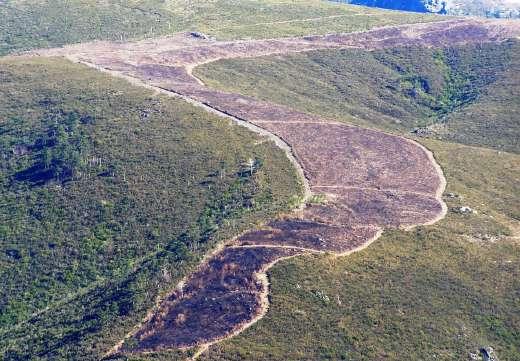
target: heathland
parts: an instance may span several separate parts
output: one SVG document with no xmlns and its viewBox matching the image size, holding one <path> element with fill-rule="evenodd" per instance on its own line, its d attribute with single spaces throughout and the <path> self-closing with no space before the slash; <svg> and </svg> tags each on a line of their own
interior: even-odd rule
<svg viewBox="0 0 520 361">
<path fill-rule="evenodd" d="M 59 0 L 51 1 L 8 0 L 0 4 L 0 55 L 37 48 L 61 46 L 65 44 L 97 40 L 112 40 L 125 41 L 171 34 L 184 31 L 196 31 L 222 39 L 266 38 L 336 32 L 362 31 L 378 26 L 440 20 L 441 17 L 423 14 L 401 13 L 385 11 L 363 7 L 341 5 L 318 0 L 299 0 L 295 1 L 273 0 L 264 0 L 260 2 L 252 0 L 243 0 L 239 2 L 231 0 L 199 1 L 173 0 L 169 1 L 153 0 L 125 1 Z"/>
<path fill-rule="evenodd" d="M 178 99 L 167 97 L 60 58 L 1 58 L 0 63 L 0 272 L 3 286 L 0 292 L 0 356 L 7 360 L 98 360 L 142 320 L 160 296 L 172 290 L 217 244 L 291 209 L 301 201 L 302 187 L 289 160 L 273 144 L 236 125 Z M 270 270 L 270 309 L 264 318 L 239 335 L 211 347 L 200 360 L 369 360 L 466 359 L 482 347 L 493 346 L 502 360 L 515 360 L 520 353 L 519 256 L 520 213 L 518 195 L 520 172 L 518 109 L 519 99 L 519 40 L 433 49 L 418 46 L 374 51 L 336 50 L 214 62 L 195 69 L 195 74 L 211 87 L 244 94 L 336 120 L 414 138 L 431 150 L 449 181 L 444 197 L 449 209 L 446 219 L 432 226 L 421 226 L 411 231 L 390 230 L 368 248 L 351 256 L 310 255 L 281 262 Z M 181 31 L 196 31 L 222 39 L 263 38 L 365 30 L 376 26 L 439 20 L 434 16 L 392 12 L 313 1 L 171 1 L 97 2 L 75 1 L 35 2 L 6 0 L 0 7 L 0 54 L 100 39 L 123 41 L 165 35 Z M 165 351 L 149 354 L 121 356 L 121 360 L 169 360 L 187 355 Z"/>
<path fill-rule="evenodd" d="M 220 240 L 228 238 L 296 204 L 301 191 L 295 172 L 283 153 L 270 142 L 262 142 L 252 133 L 179 100 L 161 96 L 79 65 L 58 59 L 0 61 L 1 86 L 0 129 L 1 135 L 0 188 L 1 290 L 0 345 L 6 359 L 97 359 L 143 317 L 161 292 L 168 291 Z M 254 175 L 244 171 L 251 158 L 258 164 Z"/>
<path fill-rule="evenodd" d="M 372 360 L 377 358 L 414 360 L 428 357 L 442 360 L 465 359 L 482 347 L 492 345 L 501 358 L 514 360 L 520 355 L 518 304 L 518 248 L 520 212 L 518 205 L 518 180 L 520 176 L 519 129 L 515 117 L 520 87 L 518 81 L 518 40 L 498 44 L 474 45 L 434 50 L 417 47 L 368 52 L 357 50 L 331 50 L 284 56 L 226 60 L 208 64 L 196 69 L 195 74 L 210 86 L 249 95 L 334 119 L 413 137 L 431 150 L 445 173 L 448 183 L 444 198 L 449 208 L 448 217 L 434 226 L 420 227 L 412 231 L 388 231 L 370 248 L 346 258 L 330 256 L 311 256 L 289 260 L 271 270 L 272 307 L 264 319 L 239 336 L 213 347 L 202 360 L 278 360 L 289 359 Z"/>
</svg>

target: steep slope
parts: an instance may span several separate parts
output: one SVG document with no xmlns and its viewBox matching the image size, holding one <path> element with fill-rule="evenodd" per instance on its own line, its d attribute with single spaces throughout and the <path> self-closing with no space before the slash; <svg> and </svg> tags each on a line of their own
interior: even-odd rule
<svg viewBox="0 0 520 361">
<path fill-rule="evenodd" d="M 350 252 L 364 247 L 381 232 L 357 235 L 356 231 L 395 228 L 388 236 L 398 239 L 367 265 L 354 266 L 355 287 L 340 283 L 350 275 L 337 258 L 306 258 L 297 273 L 310 275 L 300 285 L 288 268 L 277 276 L 288 283 L 274 292 L 303 288 L 300 300 L 285 294 L 291 312 L 281 334 L 269 324 L 266 331 L 282 340 L 255 339 L 260 347 L 244 351 L 241 338 L 206 357 L 229 359 L 337 359 L 353 357 L 403 359 L 401 343 L 395 337 L 404 337 L 410 360 L 430 353 L 437 359 L 459 359 L 492 341 L 506 357 L 517 354 L 516 269 L 515 247 L 517 155 L 445 143 L 425 142 L 444 160 L 457 192 L 446 199 L 453 210 L 447 228 L 421 228 L 410 234 L 396 229 L 431 223 L 443 216 L 442 176 L 429 151 L 399 136 L 352 126 L 241 95 L 208 89 L 190 75 L 195 65 L 223 57 L 252 56 L 325 47 L 354 47 L 383 50 L 401 43 L 417 46 L 420 41 L 436 47 L 452 42 L 503 41 L 508 33 L 500 26 L 469 21 L 438 25 L 380 29 L 369 34 L 314 36 L 296 39 L 220 43 L 179 37 L 129 44 L 98 43 L 60 49 L 55 53 L 154 87 L 157 92 L 172 92 L 211 111 L 224 114 L 242 125 L 247 119 L 289 142 L 316 196 L 305 211 L 258 228 L 250 226 L 290 206 L 289 194 L 299 187 L 289 162 L 270 144 L 211 116 L 216 126 L 209 125 L 204 114 L 177 100 L 170 109 L 148 91 L 143 95 L 127 84 L 111 83 L 106 78 L 59 60 L 7 60 L 3 71 L 6 102 L 3 151 L 4 193 L 10 196 L 4 216 L 10 225 L 2 236 L 18 248 L 27 239 L 38 245 L 22 252 L 15 248 L 6 249 L 7 271 L 16 275 L 11 289 L 21 301 L 7 308 L 11 317 L 0 334 L 0 346 L 5 359 L 98 359 L 118 341 L 124 339 L 122 359 L 133 358 L 132 352 L 159 351 L 135 356 L 139 359 L 172 359 L 189 355 L 194 350 L 168 351 L 163 348 L 190 346 L 238 332 L 259 308 L 265 310 L 267 283 L 261 273 L 279 259 L 307 252 Z M 417 108 L 436 113 L 449 112 L 475 98 L 464 82 L 452 81 L 450 75 L 437 78 L 439 99 L 425 96 Z M 51 270 L 59 256 L 47 234 L 56 235 L 75 246 L 63 258 L 85 260 L 65 267 L 72 270 L 72 282 L 54 286 L 51 276 L 31 284 L 33 265 L 48 261 Z M 211 256 L 185 282 L 177 283 L 217 241 L 231 238 L 248 225 L 251 230 Z M 405 96 L 422 97 L 429 92 L 422 79 L 413 76 L 402 79 Z M 93 219 L 84 206 L 92 203 L 106 225 L 86 224 L 89 235 L 75 239 L 83 221 Z M 63 199 L 33 206 L 39 189 L 64 195 Z M 55 297 L 56 302 L 33 313 L 25 308 L 28 289 L 31 303 Z M 86 288 L 60 300 L 54 292 L 76 289 L 75 279 L 85 276 Z M 496 254 L 478 257 L 488 240 L 505 242 Z M 446 54 L 433 54 L 433 63 L 441 69 L 451 68 Z M 345 299 L 366 301 L 335 312 L 329 308 L 332 300 L 341 307 Z M 313 315 L 299 336 L 294 320 L 297 316 Z M 146 312 L 159 292 L 166 296 L 155 314 Z M 124 267 L 110 268 L 114 250 L 121 250 Z M 501 275 L 499 286 L 483 287 L 496 273 Z M 384 57 L 400 68 L 399 52 Z M 72 197 L 71 206 L 61 213 L 54 209 Z M 117 198 L 127 194 L 138 199 L 128 205 Z M 451 322 L 454 317 L 461 325 L 455 338 Z M 478 213 L 461 212 L 467 201 Z M 126 233 L 126 221 L 142 232 Z M 27 206 L 28 212 L 11 212 L 17 205 Z M 363 316 L 354 323 L 353 307 Z M 134 182 L 136 188 L 122 189 L 117 187 Z M 49 99 L 32 99 L 31 95 L 49 95 Z M 475 181 L 475 164 L 483 174 Z M 19 102 L 27 91 L 31 100 Z M 32 233 L 42 235 L 41 239 L 30 239 Z M 174 127 L 162 126 L 173 118 Z M 405 264 L 393 272 L 389 267 Z M 397 315 L 397 322 L 384 317 Z M 398 325 L 410 327 L 403 332 Z"/>
<path fill-rule="evenodd" d="M 374 247 L 344 259 L 328 256 L 310 256 L 289 260 L 271 269 L 272 305 L 265 318 L 241 335 L 213 346 L 200 360 L 419 360 L 427 358 L 450 361 L 454 360 L 479 359 L 481 348 L 492 346 L 500 359 L 515 360 L 520 352 L 518 333 L 520 322 L 517 298 L 519 262 L 520 213 L 517 187 L 520 174 L 520 158 L 518 154 L 436 140 L 421 139 L 422 143 L 432 150 L 446 175 L 448 183 L 445 199 L 450 211 L 445 219 L 432 227 L 421 227 L 409 233 L 387 231 Z M 474 44 L 435 50 L 416 47 L 397 48 L 384 51 L 331 50 L 254 59 L 224 60 L 196 68 L 194 72 L 206 85 L 217 85 L 223 90 L 247 94 L 250 102 L 259 99 L 297 107 L 307 113 L 301 117 L 313 117 L 313 113 L 397 132 L 408 132 L 419 124 L 443 120 L 452 129 L 454 140 L 518 152 L 517 79 L 518 40 L 496 44 Z M 308 142 L 316 139 L 337 149 L 327 138 L 307 132 Z M 274 116 L 285 117 L 284 113 L 276 112 Z M 316 275 L 316 268 L 324 271 Z"/>
<path fill-rule="evenodd" d="M 432 150 L 446 174 L 448 185 L 445 199 L 450 210 L 463 206 L 474 208 L 477 213 L 461 214 L 451 211 L 444 220 L 431 227 L 420 227 L 410 232 L 388 231 L 368 249 L 344 258 L 329 256 L 312 256 L 290 259 L 274 267 L 269 273 L 271 284 L 271 307 L 264 319 L 242 334 L 212 347 L 198 359 L 204 361 L 223 361 L 348 360 L 371 361 L 375 360 L 410 361 L 434 359 L 444 361 L 482 359 L 479 349 L 492 346 L 500 360 L 517 360 L 520 353 L 520 306 L 518 302 L 520 251 L 518 180 L 520 176 L 520 155 L 438 141 L 424 141 L 425 145 Z M 168 361 L 167 356 L 157 355 L 154 360 Z"/>
<path fill-rule="evenodd" d="M 208 109 L 221 112 L 238 122 L 246 121 L 274 133 L 291 146 L 294 156 L 301 164 L 312 191 L 321 195 L 326 201 L 311 205 L 300 212 L 246 233 L 209 258 L 199 269 L 177 288 L 131 333 L 111 350 L 110 357 L 155 352 L 168 354 L 174 350 L 209 344 L 240 331 L 258 317 L 265 298 L 266 286 L 259 274 L 277 260 L 303 253 L 324 251 L 340 253 L 361 249 L 377 237 L 381 228 L 406 228 L 438 221 L 445 213 L 439 198 L 443 188 L 442 176 L 433 159 L 424 149 L 407 140 L 377 131 L 351 126 L 236 94 L 212 90 L 189 75 L 193 66 L 222 58 L 227 58 L 339 47 L 385 50 L 399 44 L 425 44 L 436 48 L 448 44 L 495 43 L 515 34 L 518 29 L 506 23 L 473 20 L 380 29 L 366 33 L 318 36 L 261 41 L 219 42 L 178 37 L 126 44 L 89 44 L 37 52 L 41 55 L 63 55 L 91 66 L 183 97 Z M 499 230 L 507 233 L 506 227 L 499 223 Z M 368 234 L 362 230 L 376 230 L 376 234 Z M 331 300 L 318 293 L 323 300 Z"/>
<path fill-rule="evenodd" d="M 96 71 L 58 59 L 4 60 L 0 61 L 1 84 L 0 127 L 0 260 L 0 358 L 7 360 L 34 359 L 52 359 L 99 360 L 103 353 L 136 324 L 153 305 L 158 295 L 170 289 L 199 262 L 200 258 L 220 240 L 235 236 L 252 223 L 265 221 L 293 204 L 301 189 L 293 169 L 283 153 L 270 142 L 179 100 L 171 99 L 108 77 Z M 254 175 L 243 171 L 249 158 L 256 162 Z"/>
<path fill-rule="evenodd" d="M 520 42 L 515 39 L 497 44 L 478 44 L 434 49 L 415 46 L 370 52 L 358 50 L 333 50 L 291 55 L 282 59 L 265 57 L 256 59 L 224 60 L 196 69 L 196 75 L 210 85 L 244 93 L 265 100 L 293 106 L 303 111 L 314 112 L 348 122 L 398 132 L 415 132 L 422 136 L 446 139 L 472 145 L 481 145 L 514 152 L 520 152 L 518 140 L 520 129 L 516 116 L 520 102 L 519 64 L 520 60 Z"/>
</svg>

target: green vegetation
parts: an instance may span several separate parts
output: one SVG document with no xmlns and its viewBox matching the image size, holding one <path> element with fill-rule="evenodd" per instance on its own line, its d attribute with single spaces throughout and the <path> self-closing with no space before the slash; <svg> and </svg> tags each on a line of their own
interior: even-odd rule
<svg viewBox="0 0 520 361">
<path fill-rule="evenodd" d="M 450 210 L 446 218 L 433 226 L 417 228 L 408 232 L 388 231 L 368 249 L 348 257 L 314 256 L 295 258 L 277 265 L 270 271 L 272 304 L 266 317 L 242 334 L 213 347 L 200 359 L 205 361 L 228 360 L 464 360 L 484 346 L 492 345 L 503 360 L 516 360 L 520 354 L 519 252 L 520 216 L 518 181 L 520 174 L 519 122 L 516 116 L 520 103 L 519 42 L 513 40 L 499 44 L 474 45 L 440 50 L 417 48 L 406 48 L 372 52 L 353 50 L 320 51 L 279 57 L 227 60 L 202 66 L 195 71 L 207 84 L 348 122 L 405 134 L 418 127 L 433 139 L 419 138 L 422 143 L 432 151 L 444 170 L 448 183 L 445 199 Z M 463 214 L 456 211 L 464 205 L 475 211 Z"/>
<path fill-rule="evenodd" d="M 141 320 L 160 294 L 172 289 L 218 241 L 228 238 L 293 206 L 301 193 L 301 187 L 288 158 L 270 142 L 259 142 L 254 134 L 182 101 L 162 96 L 64 60 L 32 58 L 0 61 L 0 135 L 0 279 L 0 358 L 7 360 L 58 360 L 62 359 L 97 360 Z"/>
<path fill-rule="evenodd" d="M 450 209 L 464 205 L 477 211 L 471 215 L 450 212 L 444 220 L 432 227 L 420 227 L 409 232 L 388 231 L 368 249 L 347 257 L 313 256 L 295 258 L 276 265 L 270 272 L 272 304 L 266 317 L 240 335 L 211 348 L 201 359 L 205 361 L 229 360 L 427 360 L 466 360 L 481 347 L 491 345 L 502 360 L 517 360 L 520 353 L 520 306 L 518 295 L 520 276 L 518 179 L 520 175 L 520 156 L 492 150 L 436 141 L 425 141 L 425 145 L 432 149 L 446 173 L 448 184 L 446 200 Z"/>
<path fill-rule="evenodd" d="M 365 126 L 401 133 L 416 130 L 419 134 L 470 145 L 484 146 L 519 153 L 520 124 L 516 116 L 520 109 L 520 41 L 512 40 L 498 44 L 470 45 L 439 50 L 415 47 L 400 48 L 371 52 L 350 49 L 308 52 L 281 57 L 223 60 L 196 68 L 195 74 L 210 86 L 250 95 L 266 100 L 336 119 Z"/>
<path fill-rule="evenodd" d="M 354 6 L 334 4 L 319 0 L 240 0 L 191 1 L 181 0 L 144 0 L 128 1 L 116 0 L 104 1 L 82 0 L 43 0 L 39 1 L 19 0 L 0 1 L 0 55 L 29 49 L 60 46 L 65 44 L 96 40 L 127 40 L 171 34 L 176 32 L 197 30 L 224 39 L 263 38 L 333 32 L 346 32 L 364 30 L 377 26 L 416 22 L 433 21 L 444 18 L 430 15 L 416 14 L 404 14 Z"/>
<path fill-rule="evenodd" d="M 0 61 L 0 251 L 0 358 L 7 360 L 97 360 L 140 321 L 158 298 L 173 288 L 216 244 L 295 205 L 301 192 L 294 170 L 282 152 L 241 128 L 178 100 L 166 98 L 60 59 L 4 59 Z M 463 360 L 482 346 L 493 345 L 502 360 L 516 360 L 520 352 L 520 277 L 518 180 L 520 176 L 519 133 L 519 41 L 440 50 L 409 48 L 372 52 L 353 50 L 332 50 L 285 56 L 221 61 L 198 68 L 195 72 L 210 85 L 247 94 L 344 121 L 400 133 L 420 128 L 423 144 L 432 150 L 448 177 L 447 201 L 450 211 L 446 219 L 433 226 L 409 231 L 387 231 L 372 247 L 348 257 L 310 256 L 283 261 L 270 271 L 272 304 L 266 317 L 245 332 L 211 348 L 200 360 Z M 395 13 L 312 0 L 216 1 L 205 2 L 148 0 L 132 1 L 39 1 L 7 0 L 0 3 L 0 54 L 96 39 L 128 40 L 194 29 L 221 38 L 258 38 L 362 30 L 381 25 L 437 20 L 435 16 Z M 185 353 L 165 352 L 128 358 L 135 360 L 173 360 Z M 453 211 L 464 205 L 476 210 L 466 214 Z M 319 194 L 310 201 L 320 203 L 327 200 Z"/>
</svg>

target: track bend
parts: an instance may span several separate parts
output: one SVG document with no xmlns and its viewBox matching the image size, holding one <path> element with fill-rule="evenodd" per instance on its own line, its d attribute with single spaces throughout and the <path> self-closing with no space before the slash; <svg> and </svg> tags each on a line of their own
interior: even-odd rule
<svg viewBox="0 0 520 361">
<path fill-rule="evenodd" d="M 381 28 L 362 33 L 340 34 L 294 38 L 222 42 L 197 39 L 185 34 L 131 43 L 94 42 L 35 52 L 28 55 L 63 56 L 171 95 L 179 96 L 268 136 L 284 149 L 301 172 L 308 194 L 323 194 L 327 202 L 305 206 L 288 217 L 272 221 L 261 228 L 252 230 L 231 241 L 211 256 L 175 290 L 169 294 L 127 338 L 133 341 L 116 345 L 109 353 L 132 353 L 205 346 L 238 333 L 260 318 L 267 310 L 268 282 L 264 272 L 278 260 L 312 252 L 327 252 L 344 255 L 364 248 L 377 238 L 385 228 L 409 228 L 419 225 L 432 224 L 444 216 L 446 207 L 441 198 L 445 185 L 444 175 L 430 152 L 413 141 L 397 136 L 336 122 L 249 97 L 208 88 L 190 73 L 198 65 L 226 58 L 249 57 L 324 49 L 343 48 L 379 49 L 401 45 L 416 45 L 436 47 L 467 43 L 500 41 L 520 35 L 519 23 L 469 19 Z"/>
</svg>

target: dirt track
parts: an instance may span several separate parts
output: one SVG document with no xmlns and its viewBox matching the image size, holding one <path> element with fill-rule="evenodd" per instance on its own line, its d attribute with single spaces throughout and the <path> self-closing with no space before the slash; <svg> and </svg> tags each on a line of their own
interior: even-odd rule
<svg viewBox="0 0 520 361">
<path fill-rule="evenodd" d="M 407 228 L 434 223 L 445 215 L 446 208 L 441 198 L 445 185 L 445 180 L 431 153 L 413 141 L 378 131 L 347 125 L 240 95 L 209 89 L 190 74 L 195 66 L 224 58 L 247 57 L 334 48 L 361 48 L 369 50 L 404 45 L 440 46 L 472 42 L 499 41 L 520 35 L 520 27 L 517 23 L 476 20 L 472 19 L 384 28 L 363 33 L 326 35 L 297 38 L 226 42 L 202 40 L 184 35 L 126 44 L 103 42 L 77 45 L 31 53 L 46 56 L 64 56 L 161 91 L 182 97 L 195 104 L 232 119 L 272 139 L 285 150 L 305 178 L 308 192 L 326 195 L 326 203 L 310 205 L 296 212 L 290 217 L 273 221 L 261 229 L 252 230 L 232 241 L 223 250 L 211 257 L 179 288 L 170 294 L 130 337 L 137 341 L 134 347 L 117 346 L 111 352 L 142 352 L 172 348 L 182 348 L 211 343 L 240 331 L 262 316 L 266 309 L 268 286 L 265 276 L 266 269 L 280 259 L 310 252 L 331 252 L 342 255 L 364 248 L 379 236 L 384 228 Z"/>
</svg>

